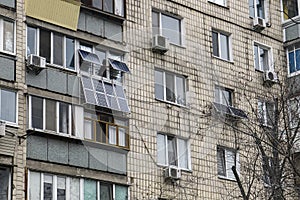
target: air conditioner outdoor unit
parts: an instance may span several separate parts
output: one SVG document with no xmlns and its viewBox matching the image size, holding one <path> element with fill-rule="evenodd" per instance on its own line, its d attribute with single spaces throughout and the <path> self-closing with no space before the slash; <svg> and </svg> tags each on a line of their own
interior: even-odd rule
<svg viewBox="0 0 300 200">
<path fill-rule="evenodd" d="M 41 72 L 40 71 L 46 68 L 46 59 L 43 57 L 32 54 L 30 54 L 27 59 L 27 66 L 29 70 L 33 71 L 37 74 Z"/>
<path fill-rule="evenodd" d="M 0 137 L 4 137 L 5 135 L 5 131 L 6 123 L 2 121 L 0 121 Z"/>
<path fill-rule="evenodd" d="M 263 77 L 264 81 L 267 82 L 275 83 L 279 80 L 278 79 L 276 72 L 275 72 L 272 70 L 268 70 L 264 72 Z"/>
<path fill-rule="evenodd" d="M 152 50 L 155 52 L 164 53 L 168 51 L 169 49 L 169 41 L 166 37 L 158 35 L 155 35 L 152 40 Z"/>
<path fill-rule="evenodd" d="M 253 20 L 253 26 L 254 30 L 258 31 L 262 31 L 266 26 L 266 22 L 265 19 L 258 17 L 254 17 Z"/>
<path fill-rule="evenodd" d="M 176 179 L 180 179 L 181 177 L 181 170 L 177 168 L 173 167 L 169 167 L 165 169 L 164 174 L 165 178 Z"/>
</svg>

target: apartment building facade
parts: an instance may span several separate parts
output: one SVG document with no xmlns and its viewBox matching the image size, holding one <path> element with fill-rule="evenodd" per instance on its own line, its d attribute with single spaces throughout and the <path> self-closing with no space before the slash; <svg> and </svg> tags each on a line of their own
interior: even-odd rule
<svg viewBox="0 0 300 200">
<path fill-rule="evenodd" d="M 232 125 L 228 125 L 227 117 L 234 118 L 234 127 L 242 127 L 253 114 L 251 109 L 254 105 L 266 112 L 271 92 L 276 93 L 278 80 L 297 79 L 298 65 L 297 53 L 298 33 L 298 1 L 210 0 L 154 0 L 150 1 L 130 0 L 1 0 L 0 5 L 0 88 L 1 119 L 5 122 L 5 136 L 0 138 L 0 176 L 3 183 L 0 187 L 0 199 L 60 200 L 65 199 L 75 200 L 180 199 L 221 199 L 240 198 L 241 194 L 231 167 L 235 166 L 241 177 L 246 176 L 246 167 L 249 148 L 247 144 L 249 138 L 240 133 L 236 134 Z M 264 180 L 256 180 L 257 188 L 264 188 Z M 257 198 L 262 199 L 265 193 L 258 193 Z M 264 115 L 264 123 L 268 125 L 268 117 Z"/>
</svg>

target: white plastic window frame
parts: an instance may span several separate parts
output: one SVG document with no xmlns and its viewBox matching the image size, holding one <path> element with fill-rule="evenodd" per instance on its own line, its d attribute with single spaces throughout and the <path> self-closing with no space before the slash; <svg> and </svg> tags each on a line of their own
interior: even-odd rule
<svg viewBox="0 0 300 200">
<path fill-rule="evenodd" d="M 161 69 L 155 68 L 155 72 L 156 71 L 163 73 L 163 99 L 158 99 L 160 98 L 155 97 L 155 99 L 171 104 L 177 105 L 178 106 L 183 107 L 187 106 L 187 78 L 185 76 L 176 74 L 172 72 L 166 71 Z M 166 75 L 166 73 L 171 74 L 174 78 L 174 88 L 175 98 L 175 102 L 169 101 L 166 99 L 167 93 L 166 95 L 167 90 Z M 177 103 L 177 96 L 178 98 L 177 91 L 177 86 L 176 77 L 182 78 L 183 79 L 185 84 L 184 85 L 183 90 L 184 88 L 185 98 L 185 104 L 183 104 Z M 156 82 L 155 83 L 156 85 Z"/>
<path fill-rule="evenodd" d="M 272 106 L 274 111 L 274 115 L 275 113 L 275 106 L 274 102 L 261 100 L 258 100 L 258 114 L 259 120 L 262 120 L 262 125 L 268 127 L 272 128 L 272 125 L 268 124 L 268 120 L 270 120 L 267 111 L 267 103 L 274 105 Z M 262 110 L 259 109 L 262 108 Z"/>
<path fill-rule="evenodd" d="M 56 101 L 54 100 L 56 103 L 56 112 L 55 110 L 56 116 L 56 131 L 48 130 L 46 128 L 46 98 L 41 97 L 37 96 L 35 97 L 41 98 L 43 101 L 43 129 L 39 129 L 35 128 L 32 127 L 32 98 L 31 94 L 28 98 L 29 111 L 29 119 L 28 123 L 29 129 L 35 129 L 39 131 L 55 132 L 57 134 L 63 136 L 67 136 L 71 137 L 73 136 L 72 131 L 72 120 L 75 121 L 73 120 L 72 111 L 73 111 L 72 106 L 73 105 L 69 104 L 68 113 L 68 123 L 69 121 L 68 128 L 68 133 L 62 133 L 58 131 L 60 130 L 59 123 L 60 118 L 59 115 L 59 109 L 60 101 Z M 64 103 L 63 101 L 62 103 Z"/>
<path fill-rule="evenodd" d="M 54 58 L 53 57 L 54 45 L 54 41 L 53 36 L 55 33 L 50 30 L 46 30 L 49 32 L 50 32 L 50 63 L 46 63 L 54 67 L 61 68 L 65 70 L 76 72 L 77 71 L 76 60 L 76 39 L 71 37 L 69 37 L 63 34 L 61 34 L 63 37 L 63 59 L 63 65 L 58 65 L 53 63 Z M 69 38 L 74 40 L 74 69 L 71 69 L 66 66 L 66 38 Z M 36 29 L 35 47 L 36 51 L 36 55 L 39 56 L 40 35 L 40 28 L 28 25 L 27 24 L 26 31 L 26 56 L 30 56 L 28 55 L 27 54 L 27 32 L 28 34 L 27 28 L 30 27 Z"/>
<path fill-rule="evenodd" d="M 0 17 L 0 52 L 1 52 L 12 55 L 16 55 L 16 24 L 14 20 Z M 4 42 L 6 42 L 2 40 L 4 40 L 4 21 L 6 21 L 12 23 L 13 23 L 13 45 L 12 49 L 13 47 L 13 52 L 8 51 L 4 50 Z"/>
<path fill-rule="evenodd" d="M 290 73 L 289 57 L 289 53 L 292 52 L 294 53 L 294 58 L 297 56 L 296 55 L 296 50 L 299 50 L 300 52 L 300 45 L 296 45 L 299 46 L 297 49 L 295 44 L 293 45 L 291 46 L 293 46 L 293 50 L 291 50 L 289 51 L 287 47 L 286 51 L 287 67 L 288 73 L 288 77 L 292 77 L 300 74 L 300 70 Z M 295 65 L 296 63 L 297 65 L 296 60 L 295 58 L 294 61 Z"/>
<path fill-rule="evenodd" d="M 179 46 L 184 47 L 185 45 L 185 36 L 184 38 L 185 32 L 184 19 L 182 18 L 171 15 L 168 14 L 160 11 L 156 9 L 153 9 L 151 13 L 152 16 L 152 13 L 157 13 L 158 15 L 159 26 L 158 28 L 159 32 L 158 34 L 162 36 L 162 28 L 163 30 L 162 23 L 162 15 L 164 15 L 177 20 L 179 21 L 179 24 L 180 42 L 179 44 L 175 43 L 174 43 L 169 40 L 170 44 L 177 46 Z"/>
<path fill-rule="evenodd" d="M 224 158 L 223 158 L 225 162 L 225 169 L 226 175 L 219 175 L 217 171 L 218 177 L 219 178 L 234 181 L 236 181 L 234 174 L 231 169 L 232 166 L 235 166 L 238 174 L 240 173 L 240 162 L 239 155 L 238 151 L 234 150 L 234 149 L 218 145 L 217 148 L 219 148 L 223 150 L 224 152 Z M 229 153 L 230 151 L 230 154 L 235 155 L 232 157 L 230 157 L 234 160 L 228 161 Z M 228 166 L 228 164 L 229 162 L 234 164 L 235 165 Z M 217 157 L 217 162 L 219 162 L 218 158 L 218 154 Z"/>
<path fill-rule="evenodd" d="M 260 69 L 256 68 L 255 63 L 255 45 L 259 48 L 258 50 L 259 52 L 259 49 L 263 49 L 268 51 L 268 59 L 269 69 L 270 71 L 274 71 L 275 70 L 274 68 L 273 53 L 273 49 L 272 47 L 262 43 L 255 41 L 253 41 L 253 51 L 254 65 L 254 69 L 259 71 L 264 72 L 263 67 L 264 66 L 260 66 L 260 56 L 258 57 L 259 63 L 259 68 Z"/>
<path fill-rule="evenodd" d="M 233 62 L 233 56 L 232 39 L 232 34 L 227 32 L 222 31 L 214 29 L 211 31 L 214 32 L 218 34 L 218 52 L 219 56 L 215 55 L 212 52 L 212 56 L 219 59 L 229 62 Z M 228 41 L 228 43 L 227 50 L 229 54 L 229 59 L 222 58 L 221 55 L 221 44 L 220 35 L 223 35 L 227 37 Z M 212 40 L 212 45 L 214 45 L 213 42 Z"/>
<path fill-rule="evenodd" d="M 264 2 L 264 18 L 261 19 L 264 19 L 267 23 L 269 20 L 268 21 L 269 13 L 269 5 L 267 0 L 263 0 Z M 262 18 L 258 16 L 258 11 L 256 6 L 255 5 L 256 0 L 253 0 L 254 6 L 253 4 L 254 8 L 253 6 L 254 14 L 254 16 L 252 16 L 250 15 L 251 18 L 253 18 L 257 17 Z"/>
<path fill-rule="evenodd" d="M 186 171 L 191 171 L 191 157 L 190 144 L 190 140 L 186 138 L 183 138 L 172 135 L 170 135 L 162 133 L 159 132 L 158 135 L 162 135 L 164 138 L 164 151 L 166 163 L 156 163 L 159 165 L 165 167 L 171 166 L 172 167 Z M 171 137 L 175 138 L 176 144 L 176 148 L 177 164 L 176 166 L 172 165 L 169 165 L 168 154 L 168 136 Z M 189 167 L 185 168 L 180 167 L 180 161 L 179 157 L 181 154 L 182 153 L 178 152 L 179 147 L 178 144 L 178 139 L 184 140 L 186 142 L 187 146 L 187 162 L 188 166 Z"/>
<path fill-rule="evenodd" d="M 300 97 L 298 97 L 300 96 L 289 99 L 288 104 L 288 110 L 289 116 L 288 114 L 290 124 L 290 128 L 292 128 L 292 129 L 296 128 L 299 122 L 300 118 Z M 293 108 L 295 105 L 296 110 L 293 110 Z M 294 117 L 296 117 L 296 123 Z"/>
<path fill-rule="evenodd" d="M 215 101 L 215 103 L 219 103 L 227 106 L 233 106 L 233 103 L 234 91 L 228 88 L 223 87 L 219 86 L 215 86 L 215 91 L 214 95 L 215 95 L 216 92 L 220 93 L 218 94 L 219 99 L 218 100 L 216 96 L 214 96 L 214 103 Z M 224 93 L 224 92 L 228 92 L 230 97 L 230 99 L 226 99 Z M 226 102 L 223 102 L 223 100 L 224 98 Z"/>
<path fill-rule="evenodd" d="M 0 118 L 0 121 L 4 121 L 6 124 L 6 125 L 10 126 L 14 126 L 14 127 L 18 126 L 18 92 L 15 91 L 11 89 L 4 88 L 0 88 L 0 107 L 1 105 L 1 91 L 4 90 L 6 91 L 15 93 L 15 99 L 16 97 L 15 102 L 16 102 L 15 109 L 16 113 L 15 114 L 16 118 L 15 116 L 15 122 L 11 122 L 11 121 L 4 120 Z"/>
<path fill-rule="evenodd" d="M 44 176 L 47 175 L 52 176 L 52 187 L 53 200 L 57 200 L 57 178 L 60 177 L 64 177 L 66 182 L 65 183 L 66 188 L 65 189 L 66 199 L 70 199 L 71 191 L 71 178 L 75 178 L 79 180 L 79 192 L 78 190 L 80 200 L 84 200 L 84 180 L 86 180 L 89 178 L 83 178 L 73 177 L 66 175 L 55 175 L 57 174 L 38 172 L 34 171 L 34 172 L 39 174 L 40 178 L 39 177 L 40 184 L 40 188 L 36 188 L 37 192 L 41 193 L 40 194 L 40 199 L 38 200 L 43 200 L 44 194 L 44 185 L 43 187 L 44 181 Z M 100 189 L 101 181 L 92 179 L 92 180 L 96 181 L 96 193 L 97 199 L 100 199 Z M 114 183 L 110 183 L 112 186 L 112 191 L 113 199 L 115 199 L 115 187 L 118 186 L 122 186 L 126 187 L 126 185 L 123 185 Z M 27 180 L 28 185 L 27 190 L 27 194 L 30 194 L 30 188 L 31 184 L 30 182 L 31 170 L 28 170 L 28 176 Z M 127 187 L 127 192 L 128 196 L 127 199 L 129 200 L 130 196 L 129 187 Z"/>
</svg>

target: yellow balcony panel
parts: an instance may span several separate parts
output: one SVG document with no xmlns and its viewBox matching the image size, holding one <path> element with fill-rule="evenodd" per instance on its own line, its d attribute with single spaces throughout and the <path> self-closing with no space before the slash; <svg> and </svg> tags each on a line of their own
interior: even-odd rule
<svg viewBox="0 0 300 200">
<path fill-rule="evenodd" d="M 34 18 L 47 22 L 64 27 L 69 29 L 76 30 L 79 16 L 80 8 L 80 2 L 75 0 L 26 0 L 25 3 L 26 15 L 30 17 Z"/>
</svg>

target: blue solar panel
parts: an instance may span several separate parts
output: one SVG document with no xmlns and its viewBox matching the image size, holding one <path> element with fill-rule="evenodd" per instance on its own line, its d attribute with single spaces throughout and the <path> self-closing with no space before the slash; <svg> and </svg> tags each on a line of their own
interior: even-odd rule
<svg viewBox="0 0 300 200">
<path fill-rule="evenodd" d="M 106 99 L 106 95 L 105 94 L 99 93 L 96 92 L 97 102 L 98 102 L 97 105 L 104 107 L 108 107 L 108 105 Z"/>
<path fill-rule="evenodd" d="M 126 99 L 124 99 L 118 98 L 118 101 L 120 106 L 120 110 L 124 112 L 130 112 L 128 104 Z"/>
<path fill-rule="evenodd" d="M 115 90 L 118 97 L 125 98 L 125 95 L 123 87 L 118 85 L 115 85 Z"/>
<path fill-rule="evenodd" d="M 112 84 L 104 82 L 105 90 L 107 94 L 112 95 L 114 96 L 114 92 Z"/>
<path fill-rule="evenodd" d="M 83 76 L 81 78 L 83 86 L 83 88 L 85 88 L 93 90 L 92 81 L 91 83 L 91 78 Z"/>
<path fill-rule="evenodd" d="M 116 97 L 108 96 L 107 97 L 109 105 L 110 108 L 115 110 L 119 110 L 119 108 Z"/>
<path fill-rule="evenodd" d="M 93 80 L 94 87 L 97 92 L 105 93 L 103 86 L 102 81 L 101 81 L 94 79 Z"/>
<path fill-rule="evenodd" d="M 96 54 L 82 50 L 79 50 L 79 53 L 82 59 L 85 61 L 99 65 L 101 64 L 100 61 L 100 60 Z"/>
<path fill-rule="evenodd" d="M 85 89 L 84 91 L 85 93 L 86 104 L 87 103 L 91 104 L 96 105 L 96 101 L 95 96 L 93 91 Z"/>
<path fill-rule="evenodd" d="M 126 63 L 119 61 L 111 59 L 108 59 L 111 66 L 113 68 L 120 71 L 125 72 L 130 72 L 130 71 L 127 65 L 126 64 Z"/>
</svg>

